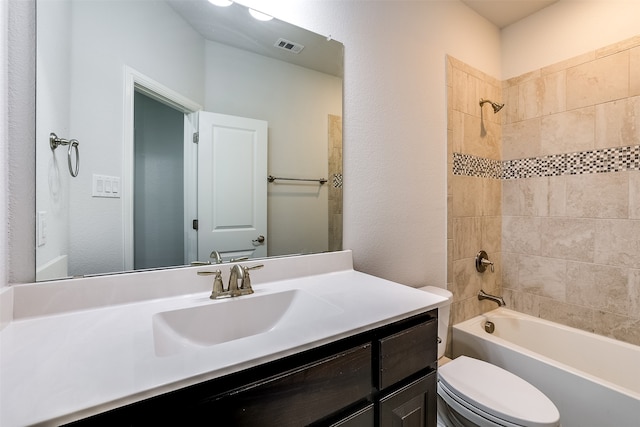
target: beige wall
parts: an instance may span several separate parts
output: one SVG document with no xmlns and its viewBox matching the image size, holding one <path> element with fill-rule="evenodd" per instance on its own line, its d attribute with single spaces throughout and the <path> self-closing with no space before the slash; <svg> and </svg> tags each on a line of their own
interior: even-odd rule
<svg viewBox="0 0 640 427">
<path fill-rule="evenodd" d="M 500 295 L 502 291 L 501 269 L 501 181 L 492 166 L 501 165 L 502 113 L 494 114 L 490 105 L 479 106 L 480 98 L 502 103 L 502 90 L 500 81 L 449 56 L 447 60 L 448 122 L 448 168 L 449 172 L 448 203 L 448 288 L 454 295 L 450 324 L 455 324 L 496 307 L 489 301 L 478 302 L 477 295 L 481 288 L 490 293 Z M 481 250 L 487 252 L 489 259 L 494 262 L 495 273 L 487 269 L 483 274 L 475 270 L 475 256 Z M 482 166 L 465 160 L 481 160 Z M 454 168 L 454 156 L 456 156 L 456 168 Z"/>
<path fill-rule="evenodd" d="M 506 300 L 516 310 L 640 345 L 640 37 L 636 37 L 506 81 L 504 87 L 508 108 L 503 129 L 503 160 L 532 157 L 534 167 L 544 168 L 545 163 L 554 165 L 545 172 L 529 172 L 532 177 L 503 180 L 503 283 Z M 561 159 L 560 153 L 571 153 Z"/>
<path fill-rule="evenodd" d="M 474 296 L 481 285 L 487 291 L 502 292 L 510 308 L 547 319 L 640 345 L 640 38 L 635 37 L 505 81 L 501 85 L 505 107 L 494 120 L 501 120 L 501 141 L 493 143 L 490 135 L 500 133 L 489 120 L 490 107 L 484 109 L 487 136 L 477 135 L 478 122 L 472 100 L 481 96 L 477 87 L 485 87 L 494 80 L 456 60 L 450 60 L 449 77 L 450 214 L 449 237 L 449 285 L 454 294 L 453 323 L 495 307 L 492 303 L 480 304 Z M 497 277 L 475 272 L 472 247 L 482 246 L 497 265 Z M 481 177 L 493 165 L 492 160 L 499 159 L 500 179 Z M 496 242 L 495 229 L 501 222 L 502 242 Z M 501 146 L 501 156 L 495 157 L 492 146 Z M 470 160 L 457 154 L 453 163 L 454 152 L 473 156 Z M 502 205 L 499 215 L 491 208 Z M 464 90 L 469 101 L 461 102 Z M 495 96 L 500 103 L 499 90 Z"/>
</svg>

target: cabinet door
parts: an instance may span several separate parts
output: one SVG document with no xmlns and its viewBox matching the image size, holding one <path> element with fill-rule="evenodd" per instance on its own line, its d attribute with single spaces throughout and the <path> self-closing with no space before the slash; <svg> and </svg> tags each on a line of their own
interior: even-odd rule
<svg viewBox="0 0 640 427">
<path fill-rule="evenodd" d="M 435 427 L 437 420 L 437 404 L 435 388 L 436 373 L 433 372 L 388 395 L 380 400 L 380 427 Z"/>
</svg>

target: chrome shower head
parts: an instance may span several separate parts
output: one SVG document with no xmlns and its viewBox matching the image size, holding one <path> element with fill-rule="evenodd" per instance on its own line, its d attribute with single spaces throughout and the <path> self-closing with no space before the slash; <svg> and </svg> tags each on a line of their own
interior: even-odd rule
<svg viewBox="0 0 640 427">
<path fill-rule="evenodd" d="M 504 104 L 501 104 L 493 102 L 489 100 L 485 100 L 481 98 L 479 104 L 481 108 L 485 103 L 490 103 L 493 109 L 494 113 L 494 114 L 501 110 L 504 106 Z"/>
</svg>

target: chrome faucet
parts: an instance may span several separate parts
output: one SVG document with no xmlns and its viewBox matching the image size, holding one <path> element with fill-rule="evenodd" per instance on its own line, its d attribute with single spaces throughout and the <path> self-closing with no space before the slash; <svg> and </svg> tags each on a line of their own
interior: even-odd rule
<svg viewBox="0 0 640 427">
<path fill-rule="evenodd" d="M 238 264 L 234 264 L 231 269 L 227 288 L 225 290 L 222 278 L 222 273 L 220 270 L 210 271 L 200 271 L 196 273 L 202 276 L 215 275 L 212 292 L 210 296 L 211 299 L 216 299 L 246 295 L 250 294 L 254 292 L 251 286 L 249 271 L 254 269 L 263 268 L 263 264 L 256 265 L 249 267 Z"/>
<path fill-rule="evenodd" d="M 215 250 L 211 252 L 210 257 L 212 259 L 214 259 L 216 264 L 222 264 L 223 262 L 222 258 L 220 254 L 217 250 Z"/>
<path fill-rule="evenodd" d="M 495 302 L 501 307 L 506 305 L 506 304 L 503 298 L 498 296 L 491 295 L 486 293 L 481 289 L 479 293 L 478 294 L 478 300 L 482 300 L 487 299 Z"/>
</svg>

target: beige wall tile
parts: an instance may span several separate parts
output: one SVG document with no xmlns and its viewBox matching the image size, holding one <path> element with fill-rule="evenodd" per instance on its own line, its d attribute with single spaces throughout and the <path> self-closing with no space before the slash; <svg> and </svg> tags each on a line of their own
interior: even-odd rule
<svg viewBox="0 0 640 427">
<path fill-rule="evenodd" d="M 503 288 L 508 288 L 512 290 L 519 290 L 518 277 L 518 254 L 514 253 L 506 252 L 501 252 L 502 270 L 502 280 Z"/>
<path fill-rule="evenodd" d="M 449 288 L 452 286 L 454 278 L 453 273 L 453 248 L 454 246 L 453 239 L 447 239 L 447 287 Z"/>
<path fill-rule="evenodd" d="M 526 179 L 520 179 L 506 180 L 503 184 L 503 215 L 526 216 L 547 216 L 549 212 L 549 178 L 528 178 Z"/>
<path fill-rule="evenodd" d="M 601 148 L 618 147 L 623 146 L 636 145 L 640 144 L 640 96 L 636 96 L 615 101 L 600 104 L 595 107 L 596 120 L 595 123 L 596 137 L 595 148 Z"/>
<path fill-rule="evenodd" d="M 525 82 L 520 85 L 519 92 L 518 103 L 519 117 L 521 120 L 525 120 L 541 116 L 542 110 L 542 94 L 544 89 L 542 78 L 539 77 L 532 80 Z"/>
<path fill-rule="evenodd" d="M 540 219 L 535 217 L 503 216 L 502 221 L 503 228 L 502 231 L 502 251 L 523 254 L 540 255 Z"/>
<path fill-rule="evenodd" d="M 629 293 L 629 308 L 628 315 L 635 319 L 640 319 L 640 269 L 629 269 L 628 273 L 629 275 L 628 279 Z"/>
<path fill-rule="evenodd" d="M 453 254 L 454 260 L 458 260 L 462 259 L 475 257 L 476 254 L 481 247 L 482 239 L 482 217 L 460 217 L 458 218 L 453 218 L 453 245 L 454 243 Z"/>
<path fill-rule="evenodd" d="M 501 111 L 504 115 L 504 119 L 503 123 L 511 123 L 519 121 L 520 116 L 518 103 L 519 95 L 519 86 L 513 86 L 503 87 L 503 98 L 505 103 L 505 107 Z"/>
<path fill-rule="evenodd" d="M 589 219 L 568 218 L 557 217 L 553 218 L 540 218 L 541 244 L 540 254 L 544 256 L 559 258 L 566 260 L 574 260 L 588 262 L 593 262 L 594 258 L 595 235 L 596 221 Z"/>
<path fill-rule="evenodd" d="M 541 118 L 535 118 L 530 120 L 520 121 L 504 125 L 502 135 L 502 160 L 509 160 L 536 157 L 541 156 L 541 148 L 540 144 L 541 136 Z"/>
<path fill-rule="evenodd" d="M 539 78 L 541 75 L 541 70 L 536 70 L 511 78 L 506 81 L 507 86 L 513 86 L 520 85 L 535 79 Z"/>
<path fill-rule="evenodd" d="M 593 264 L 573 262 L 568 262 L 566 286 L 568 303 L 599 309 L 623 315 L 629 315 L 630 302 L 633 292 L 629 285 L 628 269 L 624 268 Z"/>
<path fill-rule="evenodd" d="M 541 115 L 547 115 L 562 112 L 566 110 L 566 71 L 563 70 L 555 73 L 546 75 L 542 77 L 542 92 Z"/>
<path fill-rule="evenodd" d="M 466 101 L 465 112 L 476 117 L 480 117 L 480 108 L 479 104 L 480 92 L 480 83 L 479 79 L 475 76 L 467 74 L 467 94 Z"/>
<path fill-rule="evenodd" d="M 498 216 L 502 214 L 502 181 L 498 179 L 488 178 L 484 178 L 482 182 L 483 184 L 483 216 Z"/>
<path fill-rule="evenodd" d="M 480 125 L 481 132 L 480 133 L 481 136 L 478 142 L 479 149 L 478 154 L 481 157 L 496 160 L 501 160 L 501 149 L 502 129 L 500 124 L 490 121 L 486 119 L 487 113 L 485 113 Z"/>
<path fill-rule="evenodd" d="M 606 56 L 627 50 L 635 47 L 640 45 L 640 36 L 635 36 L 604 47 L 596 50 L 596 57 L 601 57 Z"/>
<path fill-rule="evenodd" d="M 587 107 L 579 109 L 543 117 L 541 121 L 540 141 L 541 155 L 547 155 L 590 150 L 594 148 L 595 142 L 595 107 Z"/>
<path fill-rule="evenodd" d="M 452 108 L 457 111 L 466 112 L 467 98 L 468 91 L 467 88 L 468 81 L 467 78 L 467 74 L 462 71 L 458 68 L 453 68 L 452 77 L 452 100 L 453 104 Z"/>
<path fill-rule="evenodd" d="M 451 152 L 463 153 L 464 124 L 464 115 L 461 111 L 452 110 L 449 120 L 452 124 L 450 145 L 451 147 Z"/>
<path fill-rule="evenodd" d="M 526 255 L 520 255 L 518 259 L 518 281 L 521 291 L 540 296 L 551 298 L 557 301 L 565 301 L 566 295 L 566 287 L 565 282 L 567 261 L 559 259 Z"/>
<path fill-rule="evenodd" d="M 468 154 L 480 157 L 488 157 L 484 155 L 487 149 L 482 132 L 483 129 L 483 125 L 480 117 L 464 114 L 463 117 L 463 122 L 462 145 L 460 152 L 466 154 Z"/>
<path fill-rule="evenodd" d="M 640 345 L 640 320 L 626 317 L 603 311 L 594 311 L 594 332 L 603 335 L 637 345 Z"/>
<path fill-rule="evenodd" d="M 635 269 L 640 268 L 640 220 L 624 220 L 607 219 L 605 220 L 596 220 L 595 263 L 633 268 Z"/>
<path fill-rule="evenodd" d="M 481 244 L 478 248 L 478 250 L 481 248 L 490 254 L 501 253 L 502 220 L 501 216 L 482 216 L 482 235 Z"/>
<path fill-rule="evenodd" d="M 636 47 L 630 50 L 630 96 L 635 96 L 640 95 L 640 47 Z"/>
<path fill-rule="evenodd" d="M 453 265 L 453 276 L 454 274 L 453 286 L 450 290 L 454 296 L 454 301 L 458 301 L 476 296 L 482 287 L 483 285 L 483 276 L 475 270 L 475 258 L 466 258 L 468 259 L 454 260 Z"/>
<path fill-rule="evenodd" d="M 505 300 L 507 308 L 537 317 L 539 316 L 539 303 L 540 297 L 527 293 L 515 291 L 508 289 L 503 289 L 503 296 Z"/>
<path fill-rule="evenodd" d="M 540 317 L 555 322 L 587 331 L 594 332 L 593 310 L 583 307 L 552 300 L 544 298 L 539 301 L 539 313 Z"/>
<path fill-rule="evenodd" d="M 549 208 L 549 216 L 566 216 L 566 177 L 562 176 L 558 176 L 556 177 L 549 177 L 549 182 L 548 186 L 549 190 L 548 198 Z"/>
<path fill-rule="evenodd" d="M 640 219 L 640 171 L 632 171 L 627 173 L 629 180 L 629 219 Z"/>
<path fill-rule="evenodd" d="M 482 179 L 480 178 L 456 175 L 452 175 L 452 195 L 453 217 L 474 216 L 481 216 L 483 207 L 482 198 Z"/>
<path fill-rule="evenodd" d="M 548 66 L 541 69 L 541 75 L 546 75 L 554 73 L 592 61 L 596 59 L 595 51 L 591 51 L 584 54 L 573 57 L 568 59 Z"/>
<path fill-rule="evenodd" d="M 451 324 L 456 324 L 474 317 L 480 315 L 481 313 L 479 302 L 475 296 L 460 301 L 454 302 L 451 307 L 451 318 L 450 320 Z"/>
<path fill-rule="evenodd" d="M 590 62 L 567 69 L 567 110 L 575 109 L 629 96 L 629 51 L 624 51 L 619 53 L 594 60 Z"/>
<path fill-rule="evenodd" d="M 566 215 L 570 217 L 585 218 L 627 218 L 629 210 L 629 173 L 623 172 L 610 173 L 576 175 L 566 177 Z"/>
</svg>

